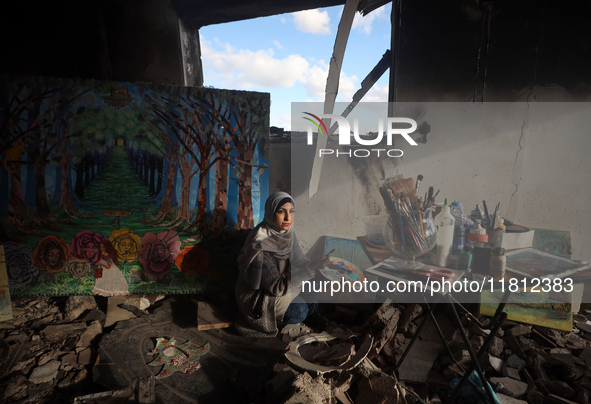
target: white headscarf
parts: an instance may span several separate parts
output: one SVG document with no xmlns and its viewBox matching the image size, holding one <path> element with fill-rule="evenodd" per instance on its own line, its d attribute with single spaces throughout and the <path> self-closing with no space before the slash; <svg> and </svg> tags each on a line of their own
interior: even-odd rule
<svg viewBox="0 0 591 404">
<path fill-rule="evenodd" d="M 276 257 L 280 259 L 285 259 L 289 258 L 294 245 L 297 241 L 295 235 L 292 231 L 293 225 L 287 230 L 282 230 L 276 227 L 274 220 L 275 212 L 284 204 L 288 202 L 295 206 L 293 199 L 288 193 L 282 192 L 275 192 L 268 197 L 265 204 L 265 212 L 263 221 L 250 232 L 240 253 L 237 260 L 240 271 L 248 271 L 247 278 L 254 289 L 259 289 L 260 285 L 262 270 L 262 251 L 269 251 Z"/>
</svg>

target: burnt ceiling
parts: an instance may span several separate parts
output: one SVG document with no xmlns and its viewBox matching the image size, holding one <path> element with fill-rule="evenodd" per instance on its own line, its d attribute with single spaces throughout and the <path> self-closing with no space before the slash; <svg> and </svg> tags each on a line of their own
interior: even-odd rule
<svg viewBox="0 0 591 404">
<path fill-rule="evenodd" d="M 345 0 L 252 0 L 248 1 L 240 0 L 223 0 L 214 2 L 207 0 L 172 0 L 171 4 L 186 25 L 197 28 L 209 25 L 268 16 L 319 8 L 345 4 Z M 358 9 L 362 14 L 366 14 L 389 2 L 388 0 L 360 0 Z"/>
</svg>

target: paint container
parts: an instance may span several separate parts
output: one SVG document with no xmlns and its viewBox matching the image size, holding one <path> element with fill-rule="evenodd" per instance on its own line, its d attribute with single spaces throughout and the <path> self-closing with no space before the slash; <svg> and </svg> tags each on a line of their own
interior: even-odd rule
<svg viewBox="0 0 591 404">
<path fill-rule="evenodd" d="M 363 222 L 365 226 L 366 231 L 366 235 L 369 242 L 376 245 L 385 245 L 383 235 L 384 227 L 388 219 L 388 215 L 373 215 L 364 217 Z"/>
<path fill-rule="evenodd" d="M 473 272 L 486 275 L 490 275 L 490 263 L 492 252 L 492 245 L 487 243 L 483 243 L 484 246 L 473 246 L 473 254 L 471 266 Z"/>
</svg>

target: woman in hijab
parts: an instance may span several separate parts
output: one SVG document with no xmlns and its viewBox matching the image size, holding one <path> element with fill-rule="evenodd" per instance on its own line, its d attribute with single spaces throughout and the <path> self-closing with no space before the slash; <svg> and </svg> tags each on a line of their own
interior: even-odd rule
<svg viewBox="0 0 591 404">
<path fill-rule="evenodd" d="M 238 258 L 239 274 L 235 290 L 238 308 L 238 315 L 234 326 L 241 335 L 252 337 L 275 337 L 278 333 L 278 323 L 293 324 L 302 322 L 308 317 L 319 316 L 315 313 L 316 303 L 307 304 L 298 293 L 302 282 L 313 278 L 315 270 L 325 267 L 329 262 L 327 254 L 311 262 L 302 252 L 292 228 L 295 210 L 295 204 L 290 195 L 284 192 L 275 192 L 266 200 L 264 220 L 250 232 Z"/>
</svg>

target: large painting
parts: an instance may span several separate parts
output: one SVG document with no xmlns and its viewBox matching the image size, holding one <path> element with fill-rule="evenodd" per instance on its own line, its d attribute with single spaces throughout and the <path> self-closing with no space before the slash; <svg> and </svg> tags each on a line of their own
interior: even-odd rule
<svg viewBox="0 0 591 404">
<path fill-rule="evenodd" d="M 0 196 L 0 236 L 5 248 L 9 284 L 12 296 L 97 294 L 107 296 L 131 293 L 206 293 L 232 290 L 236 275 L 235 258 L 246 232 L 262 219 L 268 188 L 268 140 L 270 97 L 264 93 L 119 82 L 78 81 L 65 79 L 4 77 L 0 97 Z"/>
</svg>

